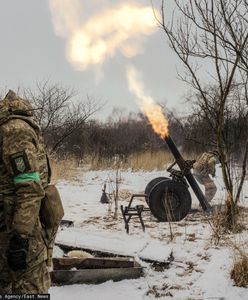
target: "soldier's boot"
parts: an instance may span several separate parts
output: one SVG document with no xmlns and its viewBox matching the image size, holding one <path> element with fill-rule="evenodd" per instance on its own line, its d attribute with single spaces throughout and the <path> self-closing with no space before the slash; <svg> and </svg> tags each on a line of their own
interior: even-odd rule
<svg viewBox="0 0 248 300">
<path fill-rule="evenodd" d="M 46 262 L 42 262 L 42 263 L 34 267 L 29 269 L 24 272 L 15 272 L 14 275 L 15 279 L 13 283 L 12 291 L 13 293 L 28 294 L 44 294 L 48 293 L 48 288 L 49 290 L 51 282 L 50 277 L 50 275 L 47 268 Z"/>
</svg>

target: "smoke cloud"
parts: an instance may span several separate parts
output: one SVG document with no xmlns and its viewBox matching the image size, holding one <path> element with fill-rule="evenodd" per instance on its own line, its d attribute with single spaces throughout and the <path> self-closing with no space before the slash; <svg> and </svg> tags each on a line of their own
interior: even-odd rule
<svg viewBox="0 0 248 300">
<path fill-rule="evenodd" d="M 156 21 L 151 7 L 136 3 L 126 1 L 120 4 L 101 9 L 94 13 L 90 17 L 86 18 L 84 11 L 83 1 L 77 0 L 49 0 L 50 7 L 53 23 L 55 33 L 66 40 L 66 56 L 69 62 L 73 65 L 75 69 L 83 71 L 95 65 L 99 65 L 119 52 L 128 58 L 135 56 L 142 51 L 142 45 L 144 38 L 152 34 L 156 31 Z"/>
</svg>

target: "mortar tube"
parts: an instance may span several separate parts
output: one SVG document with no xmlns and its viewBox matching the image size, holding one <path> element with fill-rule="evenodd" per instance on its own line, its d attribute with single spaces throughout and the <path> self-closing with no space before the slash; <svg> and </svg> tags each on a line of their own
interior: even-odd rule
<svg viewBox="0 0 248 300">
<path fill-rule="evenodd" d="M 198 184 L 192 174 L 190 170 L 188 170 L 188 172 L 185 176 L 188 182 L 195 194 L 201 205 L 203 210 L 206 212 L 210 212 L 212 211 L 212 207 L 211 206 L 207 201 Z M 185 161 L 179 151 L 174 142 L 170 136 L 167 136 L 164 140 L 168 146 L 168 147 L 173 155 L 181 171 L 183 171 L 185 167 Z"/>
</svg>

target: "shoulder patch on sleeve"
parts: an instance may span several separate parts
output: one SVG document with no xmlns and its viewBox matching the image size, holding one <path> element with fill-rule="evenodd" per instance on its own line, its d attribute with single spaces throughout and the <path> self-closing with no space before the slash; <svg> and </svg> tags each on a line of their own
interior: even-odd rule
<svg viewBox="0 0 248 300">
<path fill-rule="evenodd" d="M 20 174 L 25 173 L 31 170 L 30 164 L 26 153 L 25 151 L 20 151 L 22 152 L 18 152 L 11 155 L 9 157 L 10 162 L 14 175 L 16 175 Z"/>
</svg>

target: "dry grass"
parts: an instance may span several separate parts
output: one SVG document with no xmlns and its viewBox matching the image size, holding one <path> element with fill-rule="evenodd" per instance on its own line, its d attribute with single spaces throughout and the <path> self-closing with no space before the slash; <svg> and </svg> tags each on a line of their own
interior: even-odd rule
<svg viewBox="0 0 248 300">
<path fill-rule="evenodd" d="M 226 202 L 222 202 L 226 204 L 215 205 L 214 208 L 214 213 L 208 218 L 208 222 L 211 228 L 212 232 L 212 242 L 216 245 L 217 245 L 222 241 L 226 241 L 226 239 L 227 235 L 232 234 L 237 234 L 242 232 L 246 229 L 246 225 L 247 213 L 242 207 L 236 207 L 235 217 L 235 221 L 234 225 L 230 226 L 230 222 L 228 218 L 227 211 Z"/>
<path fill-rule="evenodd" d="M 52 172 L 52 175 L 51 182 L 55 184 L 59 179 L 72 180 L 73 178 L 74 173 L 74 169 L 77 167 L 77 163 L 75 159 L 71 157 L 63 159 L 60 159 L 55 157 L 51 157 L 50 160 Z"/>
<path fill-rule="evenodd" d="M 248 258 L 247 256 L 243 254 L 243 255 L 235 260 L 234 263 L 233 267 L 231 271 L 231 277 L 233 280 L 236 286 L 241 287 L 247 287 L 248 285 Z"/>
<path fill-rule="evenodd" d="M 90 170 L 103 170 L 114 169 L 116 164 L 115 160 L 113 159 L 108 159 L 99 157 L 101 156 L 96 155 L 94 156 L 89 156 L 84 159 L 84 164 L 88 165 Z"/>
<path fill-rule="evenodd" d="M 91 170 L 95 170 L 116 169 L 117 164 L 120 169 L 124 170 L 131 169 L 134 171 L 141 170 L 147 171 L 158 170 L 165 170 L 168 164 L 172 163 L 174 160 L 172 156 L 169 152 L 163 151 L 152 152 L 147 150 L 146 152 L 130 155 L 129 157 L 120 159 L 120 158 L 107 159 L 103 159 L 97 156 L 92 157 L 88 157 L 86 160 L 89 165 Z"/>
<path fill-rule="evenodd" d="M 124 164 L 123 167 L 127 169 L 130 168 L 133 170 L 143 170 L 147 171 L 158 170 L 164 170 L 169 163 L 172 163 L 173 159 L 172 155 L 168 152 L 164 151 L 150 152 L 152 151 L 147 151 L 139 154 L 135 154 L 127 158 L 127 160 Z"/>
<path fill-rule="evenodd" d="M 224 206 L 219 205 L 221 206 L 220 207 L 216 207 L 215 210 L 215 211 L 210 217 L 208 220 L 208 222 L 211 228 L 212 233 L 211 238 L 214 245 L 218 245 L 223 238 L 224 240 L 225 235 L 227 234 L 227 230 L 226 229 L 223 225 L 225 222 Z"/>
<path fill-rule="evenodd" d="M 165 170 L 168 164 L 173 163 L 173 157 L 168 152 L 162 151 L 157 152 L 145 151 L 147 152 L 132 155 L 125 159 L 121 159 L 117 157 L 112 159 L 104 159 L 97 156 L 87 156 L 79 165 L 79 161 L 72 157 L 69 157 L 64 159 L 60 159 L 56 157 L 51 157 L 50 159 L 52 171 L 52 182 L 55 183 L 60 179 L 70 180 L 73 179 L 74 173 L 75 168 L 79 166 L 84 167 L 91 170 L 101 170 L 116 169 L 116 168 L 124 170 L 131 169 L 134 171 L 139 170 L 149 171 L 156 170 Z"/>
<path fill-rule="evenodd" d="M 170 152 L 160 150 L 162 151 L 151 152 L 153 151 L 146 151 L 141 153 L 130 155 L 129 157 L 123 158 L 115 157 L 117 158 L 108 159 L 95 155 L 84 157 L 83 161 L 79 162 L 79 161 L 72 157 L 64 159 L 59 159 L 55 157 L 51 158 L 52 172 L 52 181 L 55 182 L 59 179 L 70 179 L 73 175 L 73 169 L 79 166 L 86 168 L 90 170 L 102 170 L 117 169 L 126 170 L 130 169 L 134 171 L 142 170 L 145 171 L 162 170 L 166 170 L 167 167 L 174 162 L 174 158 Z M 197 157 L 193 155 L 182 154 L 184 155 L 185 159 Z"/>
<path fill-rule="evenodd" d="M 232 268 L 230 274 L 231 278 L 236 286 L 241 287 L 248 287 L 248 258 L 246 250 L 246 246 L 247 244 L 244 239 L 244 244 L 242 244 L 243 239 L 240 240 L 240 235 L 236 240 L 237 233 L 242 232 L 245 228 L 246 223 L 245 219 L 247 219 L 247 213 L 246 209 L 243 209 L 242 213 L 237 214 L 237 228 L 233 231 L 228 230 L 226 213 L 224 205 L 218 208 L 220 209 L 215 213 L 213 214 L 209 221 L 212 231 L 212 239 L 215 245 L 222 244 L 232 249 L 234 253 L 234 260 Z"/>
</svg>

